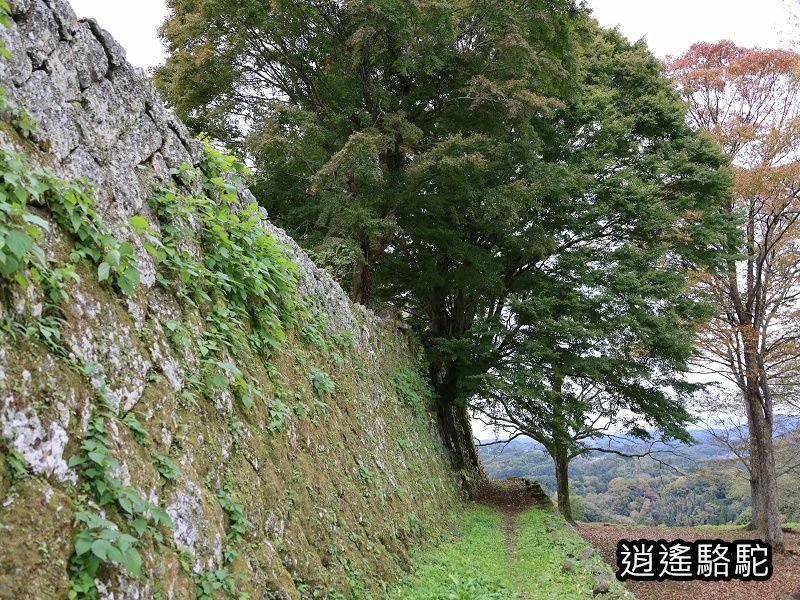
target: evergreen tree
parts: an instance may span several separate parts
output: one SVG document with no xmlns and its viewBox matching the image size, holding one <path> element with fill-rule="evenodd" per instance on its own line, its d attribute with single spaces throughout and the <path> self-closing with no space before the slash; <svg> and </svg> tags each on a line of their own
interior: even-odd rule
<svg viewBox="0 0 800 600">
<path fill-rule="evenodd" d="M 695 285 L 695 275 L 702 270 L 716 271 L 723 266 L 724 248 L 734 249 L 735 221 L 723 211 L 731 178 L 723 154 L 705 136 L 692 133 L 683 123 L 685 112 L 655 60 L 641 43 L 631 45 L 616 33 L 589 27 L 583 31 L 587 40 L 579 62 L 580 92 L 559 114 L 546 160 L 561 171 L 536 220 L 550 246 L 526 271 L 492 323 L 501 357 L 486 379 L 486 387 L 474 406 L 486 421 L 541 442 L 555 462 L 560 510 L 570 520 L 568 463 L 574 457 L 599 448 L 597 437 L 617 430 L 646 439 L 657 429 L 665 438 L 689 439 L 683 427 L 690 419 L 683 402 L 698 386 L 685 382 L 697 332 L 712 313 Z"/>
</svg>

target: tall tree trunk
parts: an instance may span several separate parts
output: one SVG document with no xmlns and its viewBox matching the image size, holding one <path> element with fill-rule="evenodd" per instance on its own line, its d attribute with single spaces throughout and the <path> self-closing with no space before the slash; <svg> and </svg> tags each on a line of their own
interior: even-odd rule
<svg viewBox="0 0 800 600">
<path fill-rule="evenodd" d="M 457 375 L 452 365 L 441 361 L 431 366 L 432 379 L 437 396 L 437 412 L 439 425 L 444 441 L 449 452 L 453 468 L 460 474 L 465 489 L 471 493 L 485 477 L 477 450 L 473 441 L 472 432 L 469 416 L 466 406 L 458 397 L 457 390 Z"/>
<path fill-rule="evenodd" d="M 777 551 L 782 551 L 784 547 L 784 539 L 781 522 L 777 483 L 777 476 L 774 459 L 772 413 L 771 401 L 766 384 L 762 379 L 766 376 L 759 364 L 756 342 L 746 337 L 744 347 L 746 378 L 745 400 L 750 440 L 750 452 L 751 488 L 753 507 L 753 523 L 757 529 L 764 532 L 765 540 Z"/>
<path fill-rule="evenodd" d="M 752 515 L 750 529 L 756 530 L 763 529 L 765 525 L 764 516 L 764 506 L 760 474 L 760 470 L 757 465 L 760 459 L 759 442 L 757 436 L 751 434 L 755 428 L 755 416 L 752 404 L 748 398 L 749 391 L 744 391 L 744 398 L 745 411 L 747 416 L 749 436 L 749 479 L 751 494 Z"/>
<path fill-rule="evenodd" d="M 361 248 L 363 260 L 358 259 L 354 262 L 350 296 L 352 302 L 365 305 L 371 297 L 372 293 L 374 267 L 391 243 L 395 236 L 395 231 L 386 231 L 376 242 L 365 238 L 361 240 Z M 394 210 L 389 210 L 385 216 L 387 220 L 395 218 Z"/>
<path fill-rule="evenodd" d="M 756 437 L 758 446 L 758 457 L 755 467 L 759 483 L 761 508 L 760 519 L 757 523 L 759 529 L 764 532 L 764 540 L 771 545 L 775 551 L 782 551 L 784 547 L 784 537 L 781 525 L 781 521 L 772 436 L 772 423 L 762 415 L 755 419 L 754 428 L 750 433 L 751 437 Z"/>
<path fill-rule="evenodd" d="M 351 301 L 355 303 L 366 304 L 371 292 L 371 278 L 372 273 L 371 266 L 367 261 L 356 259 L 353 265 L 353 271 L 351 285 L 350 297 Z"/>
<path fill-rule="evenodd" d="M 753 445 L 751 442 L 750 461 L 750 468 L 751 472 L 750 477 L 751 502 L 752 506 L 752 520 L 750 528 L 755 529 L 763 528 L 765 523 L 764 518 L 764 508 L 763 497 L 760 485 L 759 474 L 759 470 L 756 465 L 757 457 L 753 452 Z"/>
<path fill-rule="evenodd" d="M 371 294 L 372 280 L 372 271 L 373 265 L 376 255 L 377 248 L 373 248 L 368 238 L 362 238 L 360 244 L 362 257 L 358 257 L 354 262 L 350 296 L 352 302 L 365 305 L 369 299 Z"/>
<path fill-rule="evenodd" d="M 553 452 L 553 456 L 555 467 L 557 490 L 557 497 L 558 509 L 567 522 L 574 523 L 571 509 L 571 505 L 569 493 L 569 477 L 568 473 L 569 467 L 569 458 L 566 451 L 558 449 Z"/>
</svg>

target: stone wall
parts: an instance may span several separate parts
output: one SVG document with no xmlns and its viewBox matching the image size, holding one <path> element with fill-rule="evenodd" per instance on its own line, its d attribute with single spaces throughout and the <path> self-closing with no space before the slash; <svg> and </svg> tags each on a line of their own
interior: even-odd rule
<svg viewBox="0 0 800 600">
<path fill-rule="evenodd" d="M 122 532 L 133 533 L 144 562 L 139 576 L 108 560 L 100 565 L 94 586 L 101 598 L 192 598 L 220 572 L 218 598 L 248 593 L 250 598 L 356 597 L 380 590 L 380 581 L 396 578 L 407 564 L 409 547 L 427 537 L 431 528 L 461 498 L 424 393 L 411 402 L 399 383 L 416 371 L 414 353 L 397 324 L 351 304 L 339 286 L 276 227 L 263 224 L 285 247 L 299 271 L 298 293 L 321 310 L 330 336 L 349 332 L 353 347 L 326 354 L 289 332 L 287 341 L 268 358 L 246 352 L 229 357 L 265 395 L 247 412 L 223 392 L 192 399 L 184 392 L 198 365 L 196 336 L 202 335 L 204 314 L 156 284 L 157 263 L 128 224 L 131 216 L 142 214 L 156 231 L 160 226 L 147 201 L 159 187 L 173 183 L 170 167 L 199 164 L 204 150 L 168 110 L 143 72 L 126 63 L 124 50 L 93 20 L 77 20 L 69 5 L 59 0 L 11 0 L 11 25 L 0 28 L 0 38 L 12 57 L 0 62 L 0 83 L 9 99 L 32 116 L 37 126 L 28 140 L 7 124 L 0 128 L 0 149 L 24 154 L 33 166 L 46 167 L 65 180 L 86 178 L 93 188 L 97 211 L 118 238 L 134 245 L 142 282 L 131 296 L 98 282 L 93 266 L 79 263 L 80 282 L 71 283 L 61 307 L 64 322 L 58 351 L 32 336 L 4 333 L 0 339 L 0 435 L 0 513 L 0 598 L 67 598 L 77 535 L 81 528 L 74 515 L 94 502 L 70 457 L 79 453 L 101 390 L 117 417 L 106 421 L 106 437 L 117 464 L 114 475 L 146 501 L 167 511 L 173 526 L 137 535 L 112 503 L 99 509 Z M 7 323 L 38 318 L 44 307 L 40 289 L 34 284 L 23 291 L 4 289 L 0 317 Z M 52 225 L 46 244 L 48 257 L 68 253 L 71 240 Z M 289 392 L 291 411 L 276 428 L 268 399 Z M 326 399 L 314 390 L 311 368 L 331 375 L 336 391 Z M 165 322 L 183 323 L 192 334 L 182 350 L 171 344 Z M 176 478 L 162 478 L 153 456 L 168 456 L 180 470 Z M 238 535 L 228 499 L 240 507 L 250 524 Z M 27 477 L 9 463 L 11 454 L 23 459 Z M 135 431 L 122 420 L 134 414 L 145 431 Z M 242 204 L 253 200 L 247 189 L 239 189 Z M 75 366 L 88 364 L 97 366 L 89 376 Z M 51 219 L 44 207 L 33 207 L 44 219 Z"/>
</svg>

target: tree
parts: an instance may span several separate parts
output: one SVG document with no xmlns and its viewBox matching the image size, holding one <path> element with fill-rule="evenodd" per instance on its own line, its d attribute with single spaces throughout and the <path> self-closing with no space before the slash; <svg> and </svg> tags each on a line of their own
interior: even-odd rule
<svg viewBox="0 0 800 600">
<path fill-rule="evenodd" d="M 188 124 L 248 153 L 259 171 L 253 189 L 290 233 L 323 259 L 333 255 L 350 266 L 349 281 L 352 301 L 367 303 L 373 294 L 373 271 L 398 232 L 397 215 L 409 193 L 405 171 L 452 134 L 477 135 L 508 130 L 523 119 L 504 120 L 516 113 L 532 120 L 551 103 L 563 74 L 565 22 L 572 7 L 567 0 L 516 2 L 413 0 L 342 1 L 258 0 L 168 0 L 173 13 L 161 29 L 171 52 L 166 64 L 156 74 L 156 83 Z"/>
<path fill-rule="evenodd" d="M 458 469 L 480 469 L 464 405 L 467 396 L 466 375 L 482 370 L 488 358 L 472 347 L 469 332 L 488 304 L 501 304 L 514 270 L 539 253 L 538 229 L 524 226 L 536 217 L 537 194 L 531 176 L 547 176 L 551 169 L 530 167 L 541 153 L 542 135 L 568 91 L 571 55 L 568 22 L 581 14 L 569 1 L 397 0 L 342 2 L 171 0 L 172 15 L 162 30 L 170 45 L 170 57 L 155 80 L 189 124 L 249 153 L 257 172 L 254 189 L 278 222 L 319 258 L 334 255 L 338 266 L 347 265 L 352 300 L 365 303 L 374 298 L 412 309 L 431 358 L 431 377 L 437 392 L 440 423 Z M 393 259 L 415 254 L 425 266 Z M 465 344 L 476 359 L 464 366 Z"/>
<path fill-rule="evenodd" d="M 441 427 L 457 468 L 467 475 L 481 468 L 471 437 L 466 402 L 480 390 L 483 376 L 507 356 L 515 340 L 512 303 L 540 284 L 554 289 L 540 273 L 558 256 L 582 246 L 569 240 L 587 226 L 585 244 L 610 242 L 599 221 L 608 210 L 615 233 L 624 231 L 628 197 L 644 204 L 671 195 L 688 210 L 684 226 L 659 231 L 677 246 L 693 246 L 695 233 L 707 234 L 716 211 L 710 209 L 724 183 L 720 157 L 710 144 L 685 126 L 680 106 L 658 73 L 658 64 L 640 47 L 634 50 L 615 33 L 604 34 L 582 9 L 560 0 L 486 2 L 482 0 L 339 2 L 172 0 L 173 15 L 163 28 L 172 54 L 156 79 L 181 115 L 224 141 L 235 142 L 256 166 L 256 190 L 280 224 L 314 252 L 351 260 L 348 280 L 353 300 L 391 305 L 409 316 L 427 348 Z M 576 75 L 576 54 L 590 57 L 597 52 L 615 57 L 599 85 L 579 105 L 573 100 L 584 81 Z M 603 110 L 614 108 L 616 121 L 600 119 Z M 589 152 L 579 169 L 568 162 Z"/>
<path fill-rule="evenodd" d="M 527 368 L 519 347 L 555 347 L 558 327 L 575 343 L 576 361 L 614 347 L 614 336 L 624 337 L 627 317 L 641 328 L 637 333 L 653 350 L 650 357 L 653 373 L 660 358 L 677 369 L 688 356 L 690 336 L 682 337 L 701 316 L 700 305 L 685 287 L 692 269 L 714 268 L 733 225 L 719 210 L 727 198 L 729 176 L 724 159 L 708 136 L 695 134 L 684 123 L 684 109 L 653 57 L 642 44 L 632 46 L 617 33 L 602 30 L 590 18 L 573 23 L 576 57 L 575 91 L 540 133 L 536 146 L 457 136 L 409 171 L 418 191 L 397 216 L 401 229 L 414 235 L 399 234 L 381 268 L 388 301 L 420 322 L 426 322 L 445 377 L 440 387 L 458 401 L 488 396 L 483 375 L 505 369 L 507 375 Z M 587 326 L 593 322 L 607 336 L 601 345 Z M 655 396 L 640 402 L 656 415 Z M 615 316 L 627 301 L 635 314 Z M 672 409 L 661 405 L 664 416 Z"/>
<path fill-rule="evenodd" d="M 667 438 L 689 439 L 683 427 L 690 419 L 683 402 L 698 386 L 685 382 L 695 336 L 709 312 L 694 286 L 694 273 L 701 269 L 715 270 L 722 262 L 726 241 L 733 231 L 733 222 L 721 213 L 727 199 L 729 178 L 724 159 L 708 138 L 692 133 L 683 122 L 685 111 L 657 63 L 642 44 L 630 45 L 618 33 L 591 30 L 579 62 L 580 91 L 560 114 L 559 126 L 553 130 L 553 162 L 563 165 L 564 199 L 546 202 L 541 223 L 549 227 L 547 238 L 555 243 L 529 266 L 527 285 L 508 298 L 502 337 L 503 358 L 487 379 L 489 385 L 473 406 L 491 423 L 541 442 L 556 464 L 559 507 L 569 520 L 568 461 L 593 449 L 597 437 L 622 428 L 635 437 L 648 438 L 655 429 Z"/>
<path fill-rule="evenodd" d="M 755 462 L 751 460 L 751 441 L 747 421 L 741 418 L 741 402 L 741 391 L 717 387 L 707 391 L 699 404 L 709 415 L 704 419 L 703 428 L 711 438 L 711 443 L 725 451 L 727 458 L 714 461 L 717 467 L 727 469 L 735 476 L 746 481 L 750 484 L 754 475 Z M 780 492 L 781 514 L 787 518 L 786 507 L 793 507 L 793 501 L 785 492 L 793 487 L 788 481 L 800 475 L 800 458 L 796 451 L 800 438 L 800 429 L 798 429 L 798 415 L 784 412 L 793 406 L 787 402 L 783 410 L 775 413 L 773 421 L 773 435 L 775 472 Z M 790 514 L 796 514 L 795 510 L 790 508 Z"/>
<path fill-rule="evenodd" d="M 800 354 L 797 302 L 800 292 L 800 249 L 798 231 L 800 180 L 800 109 L 799 55 L 790 51 L 745 49 L 725 41 L 714 44 L 695 44 L 684 55 L 666 64 L 688 103 L 690 123 L 713 134 L 736 168 L 734 192 L 725 210 L 741 218 L 743 239 L 739 261 L 731 257 L 723 274 L 705 277 L 706 286 L 718 309 L 702 340 L 705 370 L 725 377 L 740 391 L 749 428 L 753 522 L 777 550 L 783 547 L 773 443 L 773 416 L 777 393 L 796 384 Z"/>
</svg>

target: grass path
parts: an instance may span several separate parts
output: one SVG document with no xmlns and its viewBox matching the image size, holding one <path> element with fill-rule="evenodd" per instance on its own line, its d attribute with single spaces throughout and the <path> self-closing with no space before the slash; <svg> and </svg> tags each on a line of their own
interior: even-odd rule
<svg viewBox="0 0 800 600">
<path fill-rule="evenodd" d="M 592 591 L 599 576 L 608 582 L 611 591 L 602 598 L 631 597 L 614 578 L 610 569 L 595 552 L 589 557 L 588 545 L 553 510 L 537 506 L 530 493 L 520 481 L 498 481 L 489 483 L 476 495 L 476 500 L 467 507 L 450 538 L 436 548 L 421 553 L 415 557 L 415 570 L 399 587 L 389 594 L 390 599 L 419 600 L 515 600 L 552 599 L 575 600 L 594 597 Z M 565 560 L 571 563 L 565 571 Z"/>
</svg>

